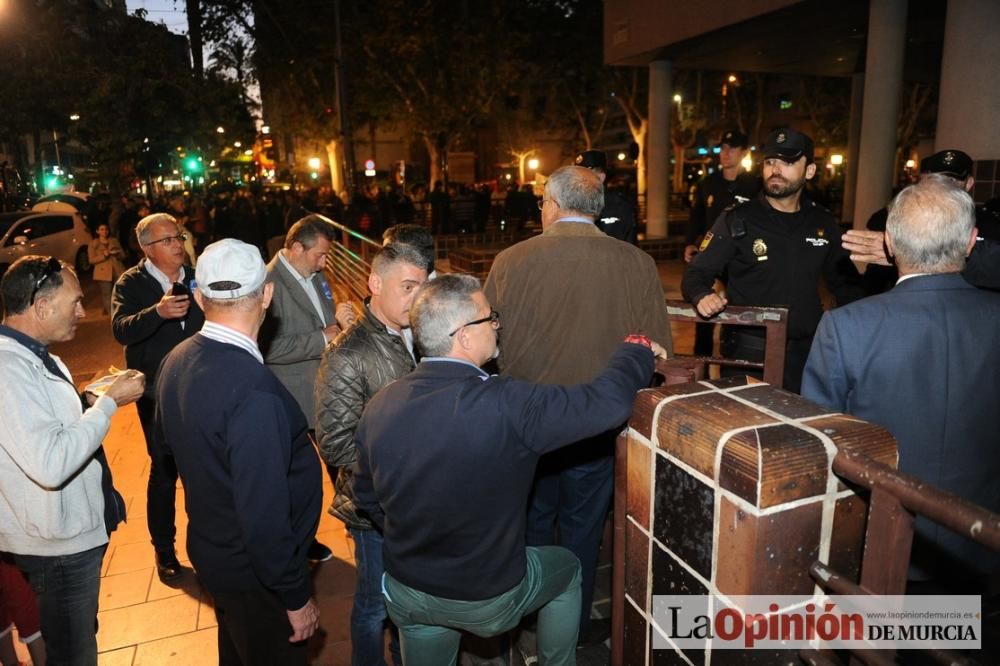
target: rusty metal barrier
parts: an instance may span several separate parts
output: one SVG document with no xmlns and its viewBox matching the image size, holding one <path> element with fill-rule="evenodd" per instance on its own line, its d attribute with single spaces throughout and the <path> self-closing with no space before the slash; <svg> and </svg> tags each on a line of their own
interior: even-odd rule
<svg viewBox="0 0 1000 666">
<path fill-rule="evenodd" d="M 868 519 L 859 585 L 817 560 L 810 568 L 810 574 L 819 586 L 836 594 L 853 595 L 863 594 L 904 595 L 913 536 L 913 522 L 917 516 L 922 516 L 956 533 L 1000 553 L 1000 515 L 869 458 L 863 454 L 842 451 L 834 458 L 832 469 L 841 478 L 870 491 Z M 866 664 L 893 664 L 894 660 L 891 651 L 851 650 L 852 656 Z M 945 664 L 974 663 L 960 655 L 941 650 L 929 650 L 925 653 L 936 662 Z M 813 650 L 800 651 L 801 659 L 811 664 L 837 664 L 829 655 Z"/>
<path fill-rule="evenodd" d="M 669 320 L 674 322 L 697 323 L 715 323 L 731 325 L 764 327 L 765 333 L 765 362 L 756 362 L 712 356 L 706 357 L 677 355 L 677 358 L 689 359 L 704 365 L 714 365 L 763 371 L 763 381 L 778 388 L 782 388 L 783 378 L 788 312 L 787 308 L 749 306 L 727 306 L 725 310 L 710 319 L 706 319 L 697 314 L 693 306 L 683 300 L 666 299 Z"/>
</svg>

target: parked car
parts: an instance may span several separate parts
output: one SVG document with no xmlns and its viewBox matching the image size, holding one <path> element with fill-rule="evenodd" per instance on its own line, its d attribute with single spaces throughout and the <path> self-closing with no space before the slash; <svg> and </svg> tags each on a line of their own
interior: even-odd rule
<svg viewBox="0 0 1000 666">
<path fill-rule="evenodd" d="M 31 254 L 55 257 L 75 267 L 79 274 L 91 269 L 88 257 L 88 246 L 92 237 L 81 214 L 74 205 L 61 202 L 44 202 L 36 204 L 31 210 L 0 215 L 0 276 L 4 273 L 9 265 L 22 256 Z"/>
</svg>

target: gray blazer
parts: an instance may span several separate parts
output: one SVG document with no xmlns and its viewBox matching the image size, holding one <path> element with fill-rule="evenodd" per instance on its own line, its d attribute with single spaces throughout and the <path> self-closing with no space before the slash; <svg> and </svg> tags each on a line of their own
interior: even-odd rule
<svg viewBox="0 0 1000 666">
<path fill-rule="evenodd" d="M 335 304 L 321 272 L 311 278 L 317 289 L 324 315 L 322 321 L 310 299 L 294 277 L 276 255 L 267 266 L 267 281 L 274 284 L 274 294 L 258 337 L 265 364 L 270 368 L 299 404 L 307 418 L 310 428 L 314 427 L 315 412 L 313 398 L 314 385 L 322 353 L 326 345 L 322 329 L 335 322 Z"/>
</svg>

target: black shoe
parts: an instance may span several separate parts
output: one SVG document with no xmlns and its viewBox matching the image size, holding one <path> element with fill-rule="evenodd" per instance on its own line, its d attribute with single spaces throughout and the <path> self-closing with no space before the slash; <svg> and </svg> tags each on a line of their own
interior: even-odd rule
<svg viewBox="0 0 1000 666">
<path fill-rule="evenodd" d="M 167 552 L 156 552 L 156 562 L 157 574 L 162 582 L 172 581 L 178 578 L 182 572 L 182 568 L 174 552 L 171 551 Z"/>
<path fill-rule="evenodd" d="M 314 539 L 308 548 L 307 555 L 307 559 L 312 563 L 324 562 L 333 558 L 332 550 L 318 541 Z"/>
</svg>

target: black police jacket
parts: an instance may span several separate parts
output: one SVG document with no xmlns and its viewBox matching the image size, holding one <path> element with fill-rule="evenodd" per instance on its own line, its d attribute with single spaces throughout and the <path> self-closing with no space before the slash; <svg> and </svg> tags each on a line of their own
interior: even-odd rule
<svg viewBox="0 0 1000 666">
<path fill-rule="evenodd" d="M 606 234 L 615 238 L 635 244 L 637 240 L 637 228 L 634 208 L 628 200 L 617 192 L 605 189 L 605 206 L 595 220 L 595 225 Z"/>
<path fill-rule="evenodd" d="M 761 188 L 760 177 L 741 171 L 733 181 L 729 181 L 724 178 L 721 169 L 702 179 L 697 185 L 694 202 L 686 235 L 686 244 L 691 245 L 697 243 L 704 234 L 725 210 L 733 205 L 745 202 L 753 198 Z"/>
<path fill-rule="evenodd" d="M 717 220 L 702 242 L 699 252 L 686 270 L 681 286 L 684 299 L 693 305 L 712 292 L 715 278 L 728 270 L 727 299 L 733 305 L 785 307 L 789 308 L 788 339 L 800 339 L 812 336 L 823 312 L 818 287 L 821 276 L 839 305 L 859 297 L 856 283 L 857 273 L 841 245 L 841 230 L 830 213 L 804 196 L 800 199 L 800 210 L 794 213 L 783 213 L 772 208 L 762 192 L 751 201 L 731 208 Z"/>
</svg>

